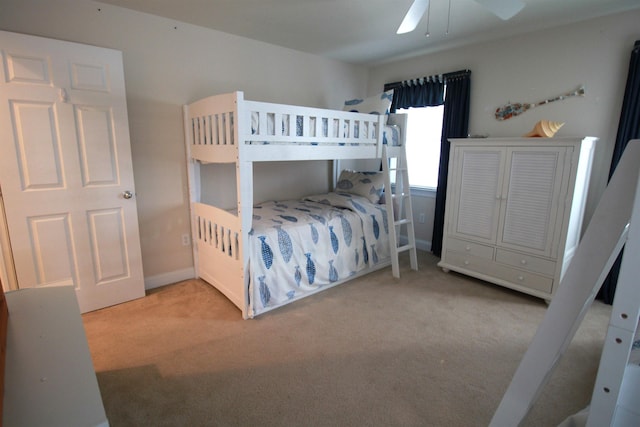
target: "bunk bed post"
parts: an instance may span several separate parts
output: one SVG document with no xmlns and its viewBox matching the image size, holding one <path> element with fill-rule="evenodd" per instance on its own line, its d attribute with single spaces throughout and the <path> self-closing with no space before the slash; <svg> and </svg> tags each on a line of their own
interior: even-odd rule
<svg viewBox="0 0 640 427">
<path fill-rule="evenodd" d="M 332 174 L 331 178 L 330 187 L 333 191 L 336 188 L 341 170 L 342 170 L 342 163 L 340 159 L 334 159 L 332 162 Z"/>
<path fill-rule="evenodd" d="M 189 105 L 183 105 L 183 114 L 187 167 L 187 176 L 189 199 L 189 210 L 192 250 L 194 269 L 194 277 L 199 277 L 199 268 L 197 244 L 195 218 L 193 203 L 200 201 L 199 197 L 200 193 L 200 163 L 191 156 L 191 147 L 193 142 L 192 133 L 190 132 Z"/>
<path fill-rule="evenodd" d="M 249 161 L 243 161 L 239 160 L 246 157 L 243 154 L 247 147 L 240 142 L 245 140 L 246 135 L 240 135 L 240 130 L 250 129 L 250 117 L 246 115 L 250 113 L 247 108 L 243 108 L 244 98 L 243 91 L 236 92 L 235 109 L 234 113 L 238 124 L 230 131 L 234 132 L 233 139 L 237 143 L 236 174 L 237 208 L 241 226 L 240 229 L 240 235 L 241 243 L 239 256 L 242 262 L 242 270 L 240 276 L 245 290 L 244 295 L 244 304 L 242 310 L 243 318 L 246 319 L 254 316 L 250 312 L 250 305 L 248 288 L 250 284 L 249 281 L 249 264 L 250 254 L 249 233 L 252 227 L 254 198 L 253 193 L 253 162 Z"/>
<path fill-rule="evenodd" d="M 249 233 L 252 227 L 253 209 L 253 162 L 239 162 L 236 163 L 236 171 L 238 198 L 238 215 L 241 221 L 240 237 L 242 241 L 240 246 L 241 248 L 239 255 L 242 261 L 242 269 L 241 276 L 245 289 L 248 289 L 249 283 L 249 260 L 250 256 L 249 251 Z M 244 292 L 245 302 L 242 310 L 244 319 L 252 317 L 249 311 L 250 304 L 249 297 L 249 292 Z"/>
</svg>

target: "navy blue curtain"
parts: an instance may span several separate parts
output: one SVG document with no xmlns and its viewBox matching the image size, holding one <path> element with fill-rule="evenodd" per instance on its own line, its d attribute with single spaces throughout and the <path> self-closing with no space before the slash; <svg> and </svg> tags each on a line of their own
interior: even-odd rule
<svg viewBox="0 0 640 427">
<path fill-rule="evenodd" d="M 640 138 L 640 40 L 634 42 L 635 43 L 632 51 L 625 91 L 614 151 L 609 174 L 610 180 L 629 140 Z M 613 304 L 622 256 L 621 252 L 599 291 L 597 298 L 602 300 L 608 304 Z"/>
<path fill-rule="evenodd" d="M 391 113 L 395 113 L 397 109 L 416 107 L 426 107 L 442 105 L 444 102 L 445 83 L 443 78 L 435 77 L 427 77 L 425 78 L 401 82 L 394 88 L 393 99 L 390 109 Z"/>
<path fill-rule="evenodd" d="M 390 111 L 395 112 L 397 108 L 436 106 L 444 104 L 444 108 L 437 190 L 436 195 L 435 215 L 432 242 L 432 253 L 441 257 L 446 192 L 450 146 L 449 138 L 467 137 L 468 131 L 470 100 L 470 80 L 471 70 L 462 70 L 435 77 L 426 77 L 422 79 L 385 84 L 384 91 L 394 90 L 393 100 Z"/>
<path fill-rule="evenodd" d="M 438 179 L 436 194 L 434 221 L 431 250 L 437 256 L 441 256 L 444 221 L 447 182 L 450 148 L 449 138 L 462 138 L 468 136 L 468 131 L 470 104 L 470 70 L 445 75 L 446 95 L 444 106 L 444 111 Z"/>
</svg>

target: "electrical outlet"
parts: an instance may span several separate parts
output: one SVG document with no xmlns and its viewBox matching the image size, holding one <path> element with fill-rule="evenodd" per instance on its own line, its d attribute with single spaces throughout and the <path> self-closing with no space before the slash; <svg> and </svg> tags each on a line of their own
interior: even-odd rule
<svg viewBox="0 0 640 427">
<path fill-rule="evenodd" d="M 190 244 L 190 238 L 189 234 L 186 234 L 186 233 L 182 235 L 182 245 L 185 246 L 189 246 Z"/>
<path fill-rule="evenodd" d="M 425 223 L 426 219 L 425 217 L 425 213 L 420 213 L 419 216 L 419 223 Z"/>
</svg>

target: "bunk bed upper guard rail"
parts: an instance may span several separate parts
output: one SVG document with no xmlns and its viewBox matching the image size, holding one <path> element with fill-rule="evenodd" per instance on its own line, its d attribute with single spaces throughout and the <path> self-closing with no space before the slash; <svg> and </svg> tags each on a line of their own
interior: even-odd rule
<svg viewBox="0 0 640 427">
<path fill-rule="evenodd" d="M 243 92 L 234 92 L 229 94 L 215 95 L 187 105 L 187 131 L 191 140 L 191 156 L 201 161 L 221 163 L 234 162 L 241 158 L 248 161 L 293 160 L 323 158 L 367 158 L 380 157 L 382 152 L 384 117 L 370 114 L 244 100 Z M 282 145 L 286 145 L 288 152 L 282 153 Z"/>
<path fill-rule="evenodd" d="M 263 144 L 284 142 L 299 143 L 311 143 L 319 145 L 328 144 L 356 144 L 376 146 L 379 141 L 379 116 L 374 115 L 308 107 L 250 101 L 245 101 L 246 108 L 244 112 L 249 114 L 248 118 L 251 126 L 241 128 L 241 139 L 243 143 L 250 143 Z"/>
</svg>

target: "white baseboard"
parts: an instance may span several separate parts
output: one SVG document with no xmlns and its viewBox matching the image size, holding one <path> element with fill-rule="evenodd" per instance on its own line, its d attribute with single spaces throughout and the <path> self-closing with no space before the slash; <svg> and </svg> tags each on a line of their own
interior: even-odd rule
<svg viewBox="0 0 640 427">
<path fill-rule="evenodd" d="M 429 252 L 431 251 L 431 241 L 427 241 L 422 239 L 416 239 L 416 248 L 419 250 L 421 250 Z"/>
<path fill-rule="evenodd" d="M 430 252 L 431 250 L 431 243 L 432 242 L 421 239 L 416 239 L 416 248 L 419 250 Z M 403 246 L 404 245 L 408 243 L 408 240 L 406 236 L 400 236 L 400 242 Z"/>
<path fill-rule="evenodd" d="M 144 281 L 145 283 L 145 290 L 153 289 L 159 287 L 179 282 L 185 280 L 191 279 L 195 277 L 195 271 L 193 267 L 184 269 L 149 277 L 145 277 Z"/>
</svg>

